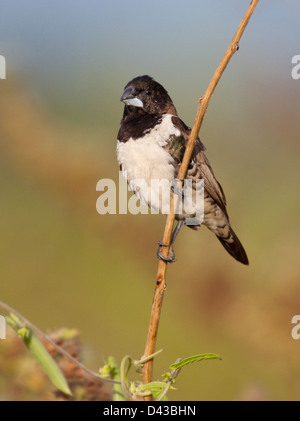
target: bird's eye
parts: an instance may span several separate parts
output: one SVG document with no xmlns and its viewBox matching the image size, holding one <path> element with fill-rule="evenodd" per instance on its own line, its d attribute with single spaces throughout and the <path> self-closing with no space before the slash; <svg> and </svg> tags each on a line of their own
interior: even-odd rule
<svg viewBox="0 0 300 421">
<path fill-rule="evenodd" d="M 146 94 L 149 95 L 151 94 L 151 90 L 149 88 L 147 91 L 146 89 Z"/>
</svg>

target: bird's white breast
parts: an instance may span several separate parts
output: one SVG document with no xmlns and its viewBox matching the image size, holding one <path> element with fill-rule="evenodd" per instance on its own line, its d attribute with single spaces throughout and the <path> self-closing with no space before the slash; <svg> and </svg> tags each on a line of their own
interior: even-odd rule
<svg viewBox="0 0 300 421">
<path fill-rule="evenodd" d="M 174 177 L 173 157 L 163 148 L 167 143 L 171 135 L 179 136 L 180 132 L 173 124 L 171 114 L 164 114 L 161 121 L 148 133 L 138 139 L 134 139 L 130 138 L 127 142 L 122 142 L 118 141 L 117 148 L 117 158 L 119 163 L 122 167 L 123 174 L 129 184 L 131 189 L 137 193 L 140 198 L 154 210 L 161 211 L 163 206 L 162 197 L 169 200 L 170 194 L 170 188 L 168 183 L 163 181 L 164 180 L 171 182 Z M 153 182 L 154 179 L 161 183 Z M 139 180 L 143 180 L 142 184 Z"/>
</svg>

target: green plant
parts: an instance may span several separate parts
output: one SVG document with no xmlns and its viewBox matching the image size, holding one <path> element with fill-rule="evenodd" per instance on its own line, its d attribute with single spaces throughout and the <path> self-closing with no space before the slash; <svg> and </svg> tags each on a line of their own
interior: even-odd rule
<svg viewBox="0 0 300 421">
<path fill-rule="evenodd" d="M 41 340 L 52 345 L 58 352 L 68 358 L 79 367 L 94 377 L 100 380 L 113 383 L 112 401 L 142 400 L 146 397 L 152 397 L 157 401 L 166 401 L 168 392 L 173 389 L 178 375 L 183 367 L 189 364 L 210 359 L 221 359 L 219 355 L 211 353 L 199 354 L 182 359 L 177 359 L 174 363 L 169 366 L 169 370 L 163 373 L 160 380 L 143 383 L 140 379 L 129 380 L 129 372 L 133 368 L 136 374 L 141 376 L 144 365 L 162 352 L 162 349 L 149 356 L 138 360 L 133 359 L 129 354 L 123 357 L 119 367 L 113 355 L 108 357 L 105 365 L 99 369 L 99 374 L 92 372 L 75 359 L 57 344 L 47 335 L 42 332 L 34 325 L 5 303 L 0 303 L 0 307 L 10 311 L 9 316 L 6 316 L 6 320 L 36 359 L 55 387 L 64 394 L 72 396 L 68 383 L 62 371 Z"/>
</svg>

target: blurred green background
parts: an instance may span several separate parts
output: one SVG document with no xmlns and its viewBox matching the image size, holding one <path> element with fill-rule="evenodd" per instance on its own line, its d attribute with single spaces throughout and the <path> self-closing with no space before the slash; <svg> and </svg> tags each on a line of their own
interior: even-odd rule
<svg viewBox="0 0 300 421">
<path fill-rule="evenodd" d="M 168 89 L 182 119 L 189 125 L 193 124 L 199 98 L 204 92 L 250 1 L 154 0 L 90 0 L 38 1 L 2 0 L 0 8 L 0 52 L 7 60 L 7 80 L 0 80 L 0 274 L 1 280 L 0 299 L 14 307 L 45 331 L 64 326 L 79 328 L 85 350 L 85 362 L 95 371 L 111 353 L 119 360 L 127 353 L 138 359 L 143 354 L 157 270 L 156 247 L 164 229 L 165 215 L 98 215 L 96 211 L 96 182 L 103 177 L 118 180 L 118 166 L 115 155 L 116 139 L 123 107 L 119 100 L 125 84 L 136 75 L 149 74 Z M 300 81 L 292 78 L 292 57 L 300 53 L 299 0 L 260 1 L 240 43 L 240 49 L 228 66 L 213 96 L 200 134 L 217 177 L 225 190 L 231 222 L 247 251 L 250 262 L 249 269 L 234 261 L 205 227 L 197 232 L 183 229 L 176 243 L 176 263 L 168 266 L 166 291 L 161 320 L 157 347 L 165 350 L 156 360 L 154 377 L 158 378 L 176 358 L 206 352 L 217 352 L 224 359 L 188 366 L 179 376 L 176 390 L 168 396 L 174 400 L 298 400 L 300 396 L 300 342 L 291 338 L 292 316 L 300 313 L 299 244 L 299 141 Z M 13 386 L 19 374 L 17 370 L 12 374 L 0 375 L 0 399 L 42 399 L 37 390 L 27 395 L 22 395 L 22 383 L 15 395 Z"/>
</svg>

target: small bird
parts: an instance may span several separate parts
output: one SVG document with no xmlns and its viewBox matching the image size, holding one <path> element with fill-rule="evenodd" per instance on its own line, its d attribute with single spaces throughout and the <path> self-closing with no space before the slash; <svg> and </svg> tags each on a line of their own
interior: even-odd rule
<svg viewBox="0 0 300 421">
<path fill-rule="evenodd" d="M 165 203 L 163 197 L 170 199 L 171 191 L 170 184 L 164 184 L 166 191 L 149 195 L 149 189 L 154 188 L 150 181 L 154 179 L 171 181 L 176 179 L 180 167 L 191 130 L 179 117 L 175 107 L 166 89 L 147 74 L 132 79 L 125 87 L 120 100 L 125 104 L 123 116 L 117 138 L 117 158 L 124 176 L 134 193 L 152 209 L 162 213 Z M 245 251 L 241 243 L 231 227 L 226 207 L 226 199 L 222 188 L 215 176 L 206 155 L 204 146 L 198 137 L 196 142 L 186 175 L 186 180 L 204 180 L 204 218 L 202 222 L 209 230 L 213 232 L 230 255 L 243 264 L 248 265 L 248 259 Z M 174 214 L 178 223 L 172 234 L 169 255 L 165 257 L 161 252 L 161 248 L 166 246 L 160 242 L 157 254 L 158 257 L 168 262 L 175 261 L 173 246 L 181 227 L 186 224 L 186 217 L 189 217 L 183 208 L 180 213 Z M 200 223 L 195 225 L 186 225 L 195 230 L 200 229 Z M 139 185 L 136 181 L 141 179 L 145 182 Z M 185 197 L 182 189 L 181 197 Z"/>
</svg>

